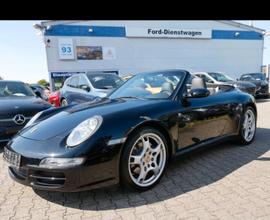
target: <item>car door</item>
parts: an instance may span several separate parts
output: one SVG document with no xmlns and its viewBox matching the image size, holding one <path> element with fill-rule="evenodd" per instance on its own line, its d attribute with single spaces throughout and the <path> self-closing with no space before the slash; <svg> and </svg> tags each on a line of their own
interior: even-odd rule
<svg viewBox="0 0 270 220">
<path fill-rule="evenodd" d="M 81 102 L 85 102 L 90 101 L 94 99 L 94 96 L 92 94 L 92 89 L 89 82 L 86 77 L 85 75 L 80 75 L 79 78 L 79 84 L 78 88 L 80 91 L 80 96 Z M 87 86 L 89 89 L 87 92 L 84 88 L 83 90 L 83 86 Z"/>
<path fill-rule="evenodd" d="M 75 75 L 76 76 L 72 76 L 72 77 L 69 81 L 68 87 L 65 92 L 67 94 L 65 94 L 68 100 L 68 103 L 71 104 L 76 103 L 80 103 L 82 99 L 81 94 L 81 89 L 79 89 L 79 76 Z"/>
<path fill-rule="evenodd" d="M 232 129 L 233 128 L 227 128 L 227 126 L 232 124 L 231 121 L 232 120 L 230 115 L 231 109 L 230 101 L 222 100 L 219 94 L 215 94 L 200 98 L 182 98 L 183 107 L 178 114 L 178 128 L 179 136 L 178 147 L 179 149 L 202 143 L 203 142 L 212 139 L 218 138 L 224 135 Z M 186 84 L 184 90 L 183 94 L 187 93 L 189 92 L 190 84 Z"/>
</svg>

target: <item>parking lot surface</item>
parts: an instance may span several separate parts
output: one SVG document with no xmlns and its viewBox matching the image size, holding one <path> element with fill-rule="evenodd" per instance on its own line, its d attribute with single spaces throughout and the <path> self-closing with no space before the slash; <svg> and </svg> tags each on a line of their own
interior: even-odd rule
<svg viewBox="0 0 270 220">
<path fill-rule="evenodd" d="M 257 105 L 259 114 L 256 139 L 251 145 L 243 147 L 230 143 L 226 143 L 187 155 L 170 164 L 162 180 L 156 187 L 149 191 L 141 193 L 126 191 L 117 186 L 105 189 L 76 193 L 63 193 L 40 191 L 35 191 L 28 187 L 16 183 L 8 176 L 7 167 L 2 158 L 2 149 L 0 149 L 0 219 L 95 219 L 168 219 L 270 219 L 270 100 L 259 100 Z"/>
</svg>

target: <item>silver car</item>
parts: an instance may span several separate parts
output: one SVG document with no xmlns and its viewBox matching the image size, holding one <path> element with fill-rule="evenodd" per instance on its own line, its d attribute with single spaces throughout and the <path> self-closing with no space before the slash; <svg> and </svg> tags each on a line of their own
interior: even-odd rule
<svg viewBox="0 0 270 220">
<path fill-rule="evenodd" d="M 84 102 L 90 101 L 97 97 L 105 97 L 111 92 L 118 87 L 124 82 L 118 75 L 111 73 L 94 73 L 90 72 L 92 73 L 78 74 L 74 75 L 68 78 L 65 82 L 60 92 L 60 96 L 61 106 L 65 106 L 71 104 L 76 104 Z"/>
</svg>

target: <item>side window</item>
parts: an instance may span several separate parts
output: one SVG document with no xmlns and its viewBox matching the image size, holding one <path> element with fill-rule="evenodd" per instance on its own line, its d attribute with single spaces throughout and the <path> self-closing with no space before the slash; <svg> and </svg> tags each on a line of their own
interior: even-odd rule
<svg viewBox="0 0 270 220">
<path fill-rule="evenodd" d="M 89 92 L 91 91 L 91 89 L 89 85 L 89 83 L 84 75 L 80 76 L 79 77 L 79 83 L 78 88 L 86 91 Z"/>
<path fill-rule="evenodd" d="M 72 78 L 70 83 L 72 88 L 78 88 L 79 81 L 78 76 L 76 76 Z"/>
<path fill-rule="evenodd" d="M 204 75 L 205 78 L 204 79 L 206 83 L 214 83 L 209 77 Z"/>
<path fill-rule="evenodd" d="M 209 77 L 203 74 L 197 74 L 197 76 L 201 78 L 207 83 L 214 83 Z"/>
<path fill-rule="evenodd" d="M 79 87 L 81 88 L 82 85 L 86 85 L 89 86 L 89 82 L 86 80 L 85 76 L 80 76 L 79 79 Z"/>
</svg>

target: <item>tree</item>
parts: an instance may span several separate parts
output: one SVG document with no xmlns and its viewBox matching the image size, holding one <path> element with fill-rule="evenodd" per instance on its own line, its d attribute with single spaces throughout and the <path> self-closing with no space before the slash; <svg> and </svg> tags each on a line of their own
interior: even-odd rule
<svg viewBox="0 0 270 220">
<path fill-rule="evenodd" d="M 49 81 L 48 83 L 45 79 L 42 79 L 37 82 L 39 85 L 45 86 L 48 86 L 49 85 Z"/>
</svg>

